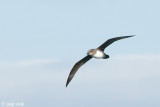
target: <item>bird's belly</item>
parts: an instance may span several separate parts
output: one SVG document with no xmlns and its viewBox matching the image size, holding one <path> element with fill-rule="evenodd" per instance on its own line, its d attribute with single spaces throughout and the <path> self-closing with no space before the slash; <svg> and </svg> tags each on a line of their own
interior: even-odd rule
<svg viewBox="0 0 160 107">
<path fill-rule="evenodd" d="M 100 51 L 97 51 L 95 55 L 92 56 L 95 58 L 102 58 L 106 55 L 102 52 Z"/>
</svg>

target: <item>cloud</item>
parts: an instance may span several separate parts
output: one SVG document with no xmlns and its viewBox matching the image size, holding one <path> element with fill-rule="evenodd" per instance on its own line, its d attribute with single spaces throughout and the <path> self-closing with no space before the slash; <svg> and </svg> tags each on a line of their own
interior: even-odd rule
<svg viewBox="0 0 160 107">
<path fill-rule="evenodd" d="M 0 67 L 10 67 L 8 66 L 21 67 L 32 66 L 41 65 L 53 63 L 56 63 L 60 61 L 61 60 L 55 59 L 35 59 L 31 60 L 26 60 L 22 61 L 10 62 L 0 62 Z"/>
<path fill-rule="evenodd" d="M 123 55 L 115 56 L 114 59 L 123 60 L 127 60 L 134 61 L 138 60 L 137 61 L 141 60 L 145 61 L 148 60 L 152 61 L 151 60 L 153 61 L 158 60 L 160 60 L 160 55 L 158 54 L 133 54 L 131 55 Z"/>
<path fill-rule="evenodd" d="M 34 90 L 39 86 L 42 87 L 39 85 L 36 87 L 35 88 L 35 84 L 40 84 L 44 82 L 48 83 L 51 81 L 50 77 L 54 76 L 53 73 L 55 73 L 55 65 L 58 65 L 60 62 L 60 60 L 56 59 L 35 59 L 33 60 L 29 60 L 10 62 L 0 62 L 0 82 L 1 86 L 0 91 L 1 97 L 4 96 L 8 96 L 10 92 L 11 95 L 15 95 L 20 92 L 17 90 L 19 90 L 23 89 L 23 93 L 20 94 L 25 95 L 26 95 Z M 28 89 L 27 89 L 28 87 L 33 87 Z M 56 71 L 58 71 L 57 69 Z"/>
</svg>

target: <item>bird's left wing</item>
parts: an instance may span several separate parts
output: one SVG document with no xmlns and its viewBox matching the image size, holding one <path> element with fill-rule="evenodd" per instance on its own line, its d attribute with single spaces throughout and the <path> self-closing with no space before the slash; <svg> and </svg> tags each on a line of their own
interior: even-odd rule
<svg viewBox="0 0 160 107">
<path fill-rule="evenodd" d="M 89 60 L 93 57 L 89 55 L 88 55 L 82 59 L 75 64 L 72 69 L 67 80 L 66 86 L 67 88 L 67 86 L 72 79 L 79 68 Z"/>
<path fill-rule="evenodd" d="M 135 36 L 136 35 L 132 35 L 128 36 L 125 36 L 117 37 L 109 39 L 100 46 L 97 48 L 99 49 L 103 51 L 104 51 L 105 48 L 114 42 L 118 40 L 119 40 L 131 37 Z"/>
</svg>

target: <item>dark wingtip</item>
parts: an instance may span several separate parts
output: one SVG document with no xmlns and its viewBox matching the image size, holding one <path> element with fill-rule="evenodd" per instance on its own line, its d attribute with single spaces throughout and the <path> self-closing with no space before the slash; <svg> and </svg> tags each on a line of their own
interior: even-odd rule
<svg viewBox="0 0 160 107">
<path fill-rule="evenodd" d="M 68 85 L 66 82 L 66 89 Z"/>
<path fill-rule="evenodd" d="M 128 36 L 122 36 L 125 38 L 133 37 L 137 35 L 130 35 Z"/>
<path fill-rule="evenodd" d="M 66 89 L 70 81 L 68 79 L 66 83 Z"/>
<path fill-rule="evenodd" d="M 137 35 L 131 35 L 128 37 L 132 37 Z"/>
</svg>

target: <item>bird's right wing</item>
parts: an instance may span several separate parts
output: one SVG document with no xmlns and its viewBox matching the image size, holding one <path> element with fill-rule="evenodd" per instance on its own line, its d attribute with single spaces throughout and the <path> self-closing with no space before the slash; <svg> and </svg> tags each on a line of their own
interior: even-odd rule
<svg viewBox="0 0 160 107">
<path fill-rule="evenodd" d="M 109 39 L 100 46 L 97 48 L 99 49 L 103 51 L 104 51 L 105 48 L 114 42 L 121 39 L 128 38 L 133 36 L 135 35 L 130 35 L 132 36 L 125 36 L 117 37 Z"/>
<path fill-rule="evenodd" d="M 93 57 L 89 55 L 88 55 L 82 59 L 75 64 L 72 69 L 67 80 L 66 86 L 67 88 L 67 86 L 72 79 L 79 68 L 89 60 Z"/>
</svg>

